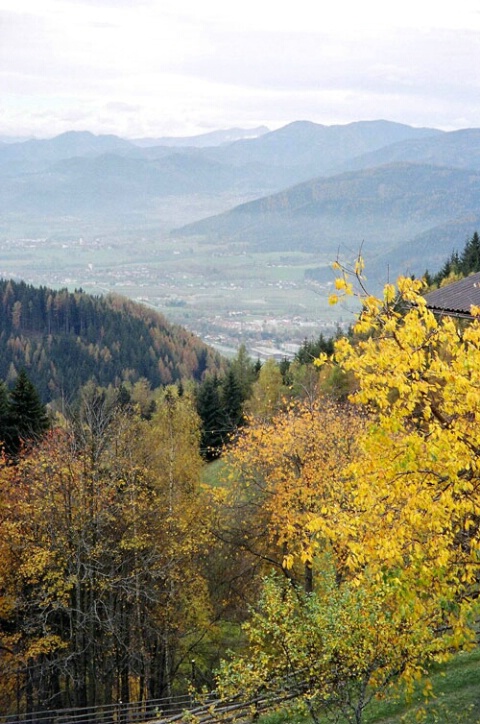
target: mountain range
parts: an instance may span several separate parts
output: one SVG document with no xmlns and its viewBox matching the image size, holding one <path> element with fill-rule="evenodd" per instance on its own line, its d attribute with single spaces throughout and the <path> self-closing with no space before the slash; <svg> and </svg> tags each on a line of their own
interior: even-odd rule
<svg viewBox="0 0 480 724">
<path fill-rule="evenodd" d="M 123 139 L 113 135 L 96 136 L 87 132 L 69 132 L 48 140 L 0 143 L 0 222 L 14 214 L 18 218 L 65 215 L 111 222 L 119 221 L 128 213 L 141 213 L 148 219 L 159 199 L 178 199 L 191 195 L 217 196 L 227 193 L 230 205 L 221 214 L 171 230 L 176 236 L 202 236 L 212 242 L 240 244 L 252 251 L 275 249 L 305 250 L 322 256 L 343 247 L 358 250 L 361 244 L 374 269 L 382 270 L 387 263 L 394 273 L 405 271 L 421 273 L 427 264 L 433 270 L 480 225 L 480 128 L 449 132 L 379 120 L 329 126 L 299 120 L 271 132 L 261 127 L 249 132 L 241 128 L 185 139 Z M 231 198 L 251 199 L 249 203 L 231 208 Z"/>
<path fill-rule="evenodd" d="M 260 126 L 252 129 L 233 128 L 213 131 L 197 135 L 185 137 L 138 138 L 132 141 L 137 145 L 143 147 L 159 146 L 174 147 L 212 147 L 231 143 L 240 139 L 247 139 L 256 138 L 270 131 L 266 126 Z"/>
<path fill-rule="evenodd" d="M 423 164 L 394 163 L 358 171 L 314 179 L 274 195 L 241 205 L 225 213 L 190 224 L 176 231 L 178 235 L 204 236 L 210 240 L 237 242 L 250 252 L 294 249 L 334 259 L 339 248 L 347 249 L 355 255 L 361 246 L 370 270 L 381 275 L 382 266 L 390 265 L 394 273 L 424 273 L 426 266 L 436 268 L 459 242 L 480 224 L 480 171 Z"/>
</svg>

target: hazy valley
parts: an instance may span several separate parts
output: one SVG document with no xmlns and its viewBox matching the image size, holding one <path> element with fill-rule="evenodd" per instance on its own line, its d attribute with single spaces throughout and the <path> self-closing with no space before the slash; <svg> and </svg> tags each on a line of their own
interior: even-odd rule
<svg viewBox="0 0 480 724">
<path fill-rule="evenodd" d="M 68 133 L 53 139 L 0 144 L 0 276 L 58 288 L 80 288 L 99 295 L 112 290 L 152 306 L 225 351 L 245 341 L 255 355 L 288 354 L 306 338 L 352 322 L 353 309 L 328 307 L 328 292 L 334 276 L 329 267 L 335 258 L 352 259 L 361 248 L 367 262 L 367 277 L 373 290 L 400 273 L 420 274 L 427 268 L 434 272 L 454 248 L 459 248 L 479 225 L 480 193 L 480 131 L 473 129 L 448 133 L 432 129 L 418 129 L 381 120 L 329 127 L 301 121 L 272 132 L 257 128 L 252 139 L 239 129 L 209 138 L 128 140 L 85 133 Z"/>
</svg>

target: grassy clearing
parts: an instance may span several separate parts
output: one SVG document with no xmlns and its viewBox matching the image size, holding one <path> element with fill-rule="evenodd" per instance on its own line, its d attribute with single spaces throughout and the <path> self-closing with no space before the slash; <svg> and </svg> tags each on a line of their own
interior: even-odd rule
<svg viewBox="0 0 480 724">
<path fill-rule="evenodd" d="M 203 468 L 202 473 L 201 482 L 212 487 L 219 487 L 223 485 L 223 481 L 225 477 L 226 468 L 226 464 L 221 458 L 205 465 Z"/>
<path fill-rule="evenodd" d="M 395 701 L 374 701 L 366 711 L 364 718 L 365 724 L 415 724 L 419 722 L 426 724 L 480 724 L 480 649 L 478 648 L 471 652 L 458 654 L 449 663 L 437 668 L 431 675 L 434 696 L 425 704 L 421 687 L 408 702 L 403 696 Z M 278 712 L 261 718 L 261 724 L 284 724 L 292 722 L 307 724 L 310 720 Z M 322 724 L 331 724 L 333 718 L 321 717 Z"/>
</svg>

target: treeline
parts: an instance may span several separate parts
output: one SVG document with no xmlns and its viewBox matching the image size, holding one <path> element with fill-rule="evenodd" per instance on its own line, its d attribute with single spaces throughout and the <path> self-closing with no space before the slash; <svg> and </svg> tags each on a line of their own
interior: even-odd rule
<svg viewBox="0 0 480 724">
<path fill-rule="evenodd" d="M 169 324 L 159 313 L 119 296 L 96 297 L 79 291 L 72 293 L 65 290 L 56 291 L 43 287 L 37 288 L 22 282 L 0 280 L 0 378 L 12 383 L 21 369 L 25 368 L 44 402 L 59 398 L 70 401 L 87 381 L 92 379 L 100 386 L 132 384 L 143 378 L 148 379 L 152 388 L 185 379 L 201 380 L 206 372 L 221 371 L 223 363 L 219 355 L 182 327 Z"/>
<path fill-rule="evenodd" d="M 425 278 L 429 287 L 439 287 L 446 282 L 458 279 L 480 271 L 480 237 L 476 230 L 471 238 L 467 240 L 466 244 L 461 252 L 454 250 L 438 272 L 433 275 L 426 271 Z"/>
<path fill-rule="evenodd" d="M 203 458 L 209 461 L 219 457 L 225 446 L 233 441 L 247 420 L 252 418 L 269 420 L 292 400 L 304 397 L 316 398 L 320 390 L 326 391 L 337 399 L 344 399 L 348 386 L 347 377 L 336 371 L 321 379 L 313 366 L 314 359 L 321 353 L 332 354 L 335 340 L 320 334 L 317 339 L 306 339 L 293 360 L 283 359 L 278 365 L 272 358 L 263 363 L 251 360 L 244 345 L 241 345 L 235 358 L 230 361 L 227 372 L 222 375 L 208 375 L 196 387 L 196 406 L 201 422 L 201 450 Z"/>
</svg>

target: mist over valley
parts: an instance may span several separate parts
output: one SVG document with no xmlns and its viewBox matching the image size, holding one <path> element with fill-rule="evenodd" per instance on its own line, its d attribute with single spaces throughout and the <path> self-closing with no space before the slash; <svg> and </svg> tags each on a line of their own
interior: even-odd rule
<svg viewBox="0 0 480 724">
<path fill-rule="evenodd" d="M 152 306 L 227 353 L 243 341 L 258 356 L 291 354 L 302 341 L 321 332 L 329 334 L 353 321 L 355 307 L 329 307 L 328 296 L 334 277 L 330 264 L 339 256 L 348 263 L 362 250 L 368 285 L 375 292 L 387 281 L 403 273 L 421 275 L 425 270 L 436 271 L 453 249 L 458 249 L 479 225 L 480 193 L 480 129 L 444 132 L 380 120 L 332 127 L 299 120 L 272 132 L 266 128 L 236 129 L 189 138 L 128 139 L 72 131 L 50 139 L 4 140 L 0 143 L 0 276 L 58 288 L 79 289 L 98 294 L 114 291 Z"/>
</svg>

